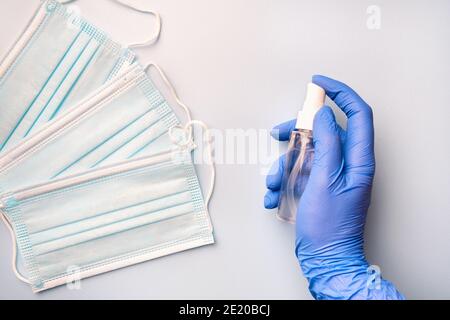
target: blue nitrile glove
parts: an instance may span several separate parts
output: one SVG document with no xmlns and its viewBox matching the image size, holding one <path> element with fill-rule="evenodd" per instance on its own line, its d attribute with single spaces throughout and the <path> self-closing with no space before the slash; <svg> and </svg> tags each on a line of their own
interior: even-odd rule
<svg viewBox="0 0 450 320">
<path fill-rule="evenodd" d="M 393 284 L 381 278 L 381 275 L 373 274 L 374 269 L 370 267 L 365 257 L 363 245 L 364 228 L 371 195 L 372 183 L 375 171 L 374 134 L 372 110 L 367 103 L 345 84 L 323 76 L 313 76 L 313 82 L 323 88 L 327 94 L 344 112 L 348 118 L 347 131 L 344 131 L 337 123 L 333 112 L 329 106 L 323 106 L 314 118 L 313 139 L 315 150 L 315 156 L 309 181 L 300 201 L 296 221 L 296 253 L 304 274 L 308 280 L 311 293 L 317 299 L 405 299 L 397 290 Z M 267 177 L 268 191 L 264 200 L 266 208 L 275 208 L 278 203 L 284 160 L 283 155 Z M 273 136 L 282 141 L 288 140 L 295 125 L 295 120 L 274 127 Z"/>
</svg>

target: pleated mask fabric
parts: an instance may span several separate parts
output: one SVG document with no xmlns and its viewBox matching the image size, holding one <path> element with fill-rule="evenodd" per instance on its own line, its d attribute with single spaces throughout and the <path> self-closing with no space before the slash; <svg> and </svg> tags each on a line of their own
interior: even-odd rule
<svg viewBox="0 0 450 320">
<path fill-rule="evenodd" d="M 97 90 L 74 107 L 42 127 L 39 131 L 22 141 L 14 148 L 0 155 L 0 191 L 5 192 L 44 182 L 98 167 L 129 159 L 170 151 L 174 146 L 173 140 L 169 134 L 169 129 L 180 124 L 176 115 L 140 65 L 136 63 L 130 66 L 114 79 Z"/>
<path fill-rule="evenodd" d="M 130 65 L 135 59 L 135 54 L 130 50 L 113 41 L 102 31 L 84 19 L 74 14 L 63 5 L 54 0 L 47 0 L 42 3 L 20 37 L 3 60 L 0 66 L 0 99 L 1 103 L 0 112 L 0 151 L 8 150 L 14 147 L 22 139 L 37 131 L 41 126 L 78 102 L 99 87 L 112 79 L 124 68 Z"/>
<path fill-rule="evenodd" d="M 75 278 L 80 279 L 181 251 L 213 243 L 214 239 L 210 220 L 193 163 L 190 150 L 181 149 L 153 156 L 136 159 L 56 180 L 52 182 L 31 187 L 4 195 L 1 200 L 4 212 L 15 233 L 20 253 L 23 259 L 28 280 L 34 292 L 45 290 L 71 281 Z"/>
<path fill-rule="evenodd" d="M 42 3 L 22 35 L 0 65 L 0 212 L 2 218 L 11 231 L 26 272 L 26 279 L 17 269 L 16 248 L 13 252 L 14 270 L 19 279 L 30 284 L 35 293 L 69 282 L 75 270 L 75 277 L 80 279 L 181 251 L 213 243 L 214 239 L 208 208 L 214 185 L 215 171 L 213 166 L 211 188 L 205 203 L 192 159 L 192 125 L 199 125 L 207 129 L 203 122 L 191 119 L 189 110 L 180 100 L 159 67 L 153 64 L 173 93 L 178 104 L 186 111 L 188 122 L 183 129 L 170 106 L 147 75 L 145 68 L 135 62 L 135 53 L 111 40 L 107 35 L 82 18 L 73 15 L 62 5 L 54 0 L 47 0 Z M 148 45 L 158 38 L 160 29 L 160 16 L 149 10 L 142 10 L 118 1 L 126 7 L 155 15 L 159 24 L 155 38 L 134 46 Z"/>
</svg>

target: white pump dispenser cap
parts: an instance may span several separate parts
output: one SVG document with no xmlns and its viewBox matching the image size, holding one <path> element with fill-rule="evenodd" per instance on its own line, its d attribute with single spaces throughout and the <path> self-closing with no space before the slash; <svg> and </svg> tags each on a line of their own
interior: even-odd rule
<svg viewBox="0 0 450 320">
<path fill-rule="evenodd" d="M 299 111 L 296 126 L 297 129 L 313 130 L 313 123 L 315 115 L 320 108 L 324 105 L 326 93 L 322 88 L 310 82 L 307 87 L 307 91 L 305 101 L 303 107 L 301 111 Z"/>
</svg>

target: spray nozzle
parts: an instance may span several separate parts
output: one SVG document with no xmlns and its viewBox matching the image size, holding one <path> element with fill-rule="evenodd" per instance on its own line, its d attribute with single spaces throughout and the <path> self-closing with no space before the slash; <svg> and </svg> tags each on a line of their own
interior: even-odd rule
<svg viewBox="0 0 450 320">
<path fill-rule="evenodd" d="M 326 95 L 324 90 L 319 86 L 312 83 L 307 84 L 307 91 L 305 101 L 303 105 L 303 109 L 299 112 L 296 125 L 296 129 L 300 129 L 313 130 L 313 125 L 314 117 L 317 112 L 324 104 Z"/>
</svg>

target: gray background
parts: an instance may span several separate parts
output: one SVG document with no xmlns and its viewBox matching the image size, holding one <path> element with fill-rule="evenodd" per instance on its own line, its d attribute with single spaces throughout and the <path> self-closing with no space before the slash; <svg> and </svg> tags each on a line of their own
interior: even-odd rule
<svg viewBox="0 0 450 320">
<path fill-rule="evenodd" d="M 366 245 L 370 262 L 380 266 L 384 276 L 395 283 L 407 298 L 450 298 L 450 188 L 448 124 L 450 92 L 448 88 L 450 47 L 450 1 L 387 1 L 213 0 L 135 0 L 160 12 L 164 22 L 162 37 L 156 46 L 139 50 L 141 61 L 154 60 L 164 68 L 184 100 L 193 110 L 195 117 L 205 121 L 215 128 L 270 128 L 275 124 L 294 117 L 303 100 L 304 86 L 313 73 L 322 73 L 349 83 L 374 107 L 376 132 L 377 174 L 366 234 Z M 10 241 L 4 225 L 0 226 L 0 298 L 50 299 L 101 298 L 226 298 L 311 299 L 293 252 L 294 229 L 274 219 L 274 214 L 263 209 L 264 178 L 258 165 L 219 165 L 216 189 L 211 208 L 216 234 L 216 244 L 144 263 L 82 281 L 82 289 L 73 291 L 61 287 L 36 295 L 24 284 L 15 279 L 10 266 Z M 80 0 L 77 4 L 88 18 L 123 43 L 138 41 L 153 31 L 149 18 L 126 10 L 108 0 Z M 4 54 L 22 30 L 35 7 L 37 0 L 0 0 L 0 55 Z M 373 4 L 381 6 L 381 30 L 368 30 L 366 8 Z"/>
</svg>

